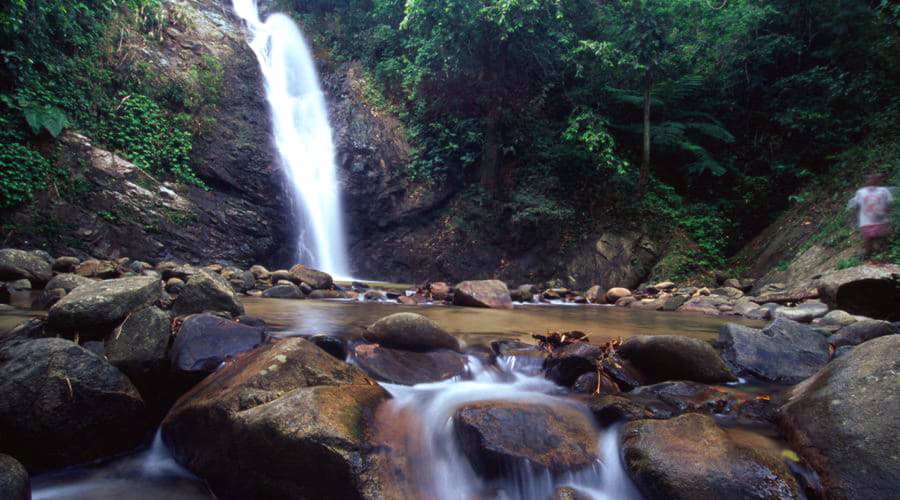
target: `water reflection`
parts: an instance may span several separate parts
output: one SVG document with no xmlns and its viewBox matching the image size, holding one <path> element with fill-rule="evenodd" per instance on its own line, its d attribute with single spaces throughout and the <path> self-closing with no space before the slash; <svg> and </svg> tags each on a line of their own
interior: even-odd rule
<svg viewBox="0 0 900 500">
<path fill-rule="evenodd" d="M 469 344 L 483 344 L 499 338 L 518 338 L 529 342 L 531 333 L 580 330 L 589 334 L 593 342 L 604 342 L 610 338 L 640 335 L 683 335 L 708 340 L 716 337 L 719 327 L 726 322 L 737 322 L 753 326 L 762 326 L 762 322 L 674 313 L 640 311 L 617 307 L 592 306 L 520 305 L 513 310 L 500 310 L 447 306 L 406 306 L 390 303 L 343 301 L 322 301 L 257 298 L 243 298 L 247 314 L 263 318 L 274 332 L 285 335 L 308 335 L 322 333 L 346 337 L 357 335 L 377 319 L 396 312 L 413 312 L 425 315 Z"/>
</svg>

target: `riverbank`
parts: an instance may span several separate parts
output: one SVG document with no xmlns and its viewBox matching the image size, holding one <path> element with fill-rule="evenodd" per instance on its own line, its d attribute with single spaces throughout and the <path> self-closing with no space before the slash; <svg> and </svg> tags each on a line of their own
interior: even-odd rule
<svg viewBox="0 0 900 500">
<path fill-rule="evenodd" d="M 638 291 L 594 289 L 581 293 L 517 287 L 512 292 L 500 281 L 433 283 L 403 291 L 337 284 L 330 275 L 302 266 L 271 272 L 257 265 L 245 270 L 212 264 L 201 268 L 169 262 L 91 261 L 9 249 L 0 251 L 0 268 L 9 299 L 34 298 L 32 305 L 48 312 L 0 335 L 0 451 L 5 456 L 0 478 L 25 490 L 29 474 L 101 460 L 139 448 L 162 426 L 155 457 L 169 456 L 205 481 L 218 498 L 279 497 L 456 498 L 455 490 L 434 482 L 442 476 L 461 478 L 468 493 L 493 496 L 505 491 L 531 498 L 601 495 L 613 486 L 626 495 L 692 497 L 706 494 L 743 497 L 774 492 L 781 498 L 877 496 L 893 487 L 886 471 L 895 468 L 896 428 L 890 423 L 898 380 L 889 374 L 900 340 L 894 324 L 825 311 L 794 321 L 785 313 L 812 310 L 811 303 L 774 307 L 774 321 L 728 323 L 718 316 L 658 312 L 654 306 L 683 298 L 685 304 L 719 299 L 745 303 L 725 286 L 705 292 L 662 282 Z M 620 307 L 562 307 L 563 303 L 614 301 Z M 515 305 L 513 299 L 530 297 L 557 305 Z M 838 395 L 841 403 L 819 410 L 817 405 Z M 681 464 L 704 464 L 701 476 Z M 824 314 L 847 322 L 833 329 Z M 822 280 L 822 297 L 829 297 L 831 281 Z M 775 304 L 778 289 L 761 296 Z M 782 297 L 781 304 L 812 299 Z M 888 444 L 876 449 L 863 443 L 875 441 Z M 605 484 L 599 477 L 615 477 L 616 485 Z M 430 407 L 433 397 L 448 403 Z M 862 471 L 853 463 L 875 464 Z"/>
</svg>

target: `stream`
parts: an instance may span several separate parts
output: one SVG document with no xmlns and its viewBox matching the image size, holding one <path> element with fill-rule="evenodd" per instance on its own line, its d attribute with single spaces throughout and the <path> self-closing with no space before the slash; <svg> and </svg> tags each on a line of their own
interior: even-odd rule
<svg viewBox="0 0 900 500">
<path fill-rule="evenodd" d="M 465 375 L 446 381 L 409 386 L 382 384 L 394 399 L 379 412 L 387 433 L 401 421 L 405 426 L 394 450 L 408 463 L 414 463 L 415 484 L 404 485 L 410 489 L 409 497 L 452 500 L 485 496 L 500 499 L 546 499 L 557 486 L 572 485 L 598 499 L 636 499 L 640 497 L 623 470 L 619 456 L 617 428 L 599 429 L 600 460 L 591 467 L 559 477 L 533 470 L 527 463 L 514 466 L 500 479 L 489 481 L 479 478 L 455 443 L 451 415 L 462 405 L 482 401 L 517 401 L 552 406 L 565 405 L 587 413 L 586 404 L 543 377 L 537 366 L 529 366 L 526 358 L 500 358 L 495 366 L 485 366 L 473 355 Z M 532 333 L 578 330 L 590 334 L 592 343 L 640 334 L 672 334 L 712 339 L 721 324 L 732 319 L 630 310 L 600 306 L 521 305 L 510 311 L 446 306 L 410 306 L 350 301 L 298 301 L 244 297 L 247 314 L 263 318 L 270 326 L 270 333 L 276 337 L 325 333 L 350 339 L 358 338 L 365 327 L 379 318 L 395 312 L 411 311 L 426 315 L 470 347 L 486 345 L 497 339 L 515 339 L 533 343 Z M 31 478 L 35 500 L 167 498 L 181 500 L 212 498 L 204 483 L 174 461 L 158 436 L 149 446 L 131 454 L 98 463 L 42 473 Z M 4 325 L 24 318 L 25 311 L 2 313 Z"/>
</svg>

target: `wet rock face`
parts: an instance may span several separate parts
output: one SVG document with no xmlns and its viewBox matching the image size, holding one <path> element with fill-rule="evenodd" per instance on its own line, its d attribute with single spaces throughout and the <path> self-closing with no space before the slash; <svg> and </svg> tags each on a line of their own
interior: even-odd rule
<svg viewBox="0 0 900 500">
<path fill-rule="evenodd" d="M 31 496 L 30 482 L 28 473 L 24 466 L 12 457 L 4 454 L 0 454 L 0 496 L 5 500 L 30 500 Z"/>
<path fill-rule="evenodd" d="M 454 296 L 454 304 L 458 305 L 476 307 L 482 307 L 500 309 L 513 309 L 512 301 L 506 284 L 498 280 L 482 280 L 480 281 L 464 281 L 456 285 Z"/>
<path fill-rule="evenodd" d="M 13 249 L 0 249 L 0 281 L 12 281 L 22 279 L 28 279 L 34 287 L 40 288 L 50 280 L 52 276 L 52 272 L 51 265 L 39 255 L 21 250 Z"/>
<path fill-rule="evenodd" d="M 161 298 L 162 284 L 158 279 L 151 277 L 128 277 L 110 280 L 97 281 L 79 286 L 51 307 L 48 314 L 48 327 L 54 330 L 64 332 L 77 332 L 84 338 L 103 338 L 114 327 L 131 313 L 155 303 Z"/>
<path fill-rule="evenodd" d="M 381 451 L 367 440 L 375 408 L 389 397 L 383 389 L 371 383 L 360 369 L 339 361 L 304 339 L 290 338 L 266 345 L 230 363 L 199 384 L 173 407 L 162 426 L 163 438 L 177 460 L 207 481 L 218 498 L 380 498 L 379 484 L 374 477 L 372 459 Z"/>
<path fill-rule="evenodd" d="M 535 466 L 556 473 L 579 470 L 591 466 L 599 458 L 597 446 L 598 436 L 589 418 L 578 410 L 563 404 L 553 406 L 522 402 L 489 401 L 468 404 L 459 409 L 453 417 L 454 430 L 464 453 L 472 463 L 476 472 L 488 478 L 500 476 L 505 467 L 520 465 L 526 460 Z"/>
<path fill-rule="evenodd" d="M 369 341 L 378 343 L 384 347 L 421 352 L 437 349 L 448 349 L 456 351 L 460 350 L 459 341 L 427 317 L 413 313 L 397 313 L 382 318 L 371 325 L 364 334 L 364 338 Z"/>
<path fill-rule="evenodd" d="M 726 324 L 721 327 L 717 344 L 721 349 L 722 357 L 736 375 L 754 377 L 767 381 L 784 384 L 795 384 L 812 375 L 828 361 L 829 357 L 827 338 L 820 332 L 808 326 L 784 319 L 777 319 L 764 329 L 760 330 L 733 324 Z"/>
<path fill-rule="evenodd" d="M 144 414 L 145 406 L 138 392 L 126 376 L 99 356 L 67 340 L 54 338 L 5 343 L 0 346 L 0 425 L 0 451 L 10 452 L 30 468 L 38 469 L 76 464 L 112 455 L 134 448 L 150 430 Z"/>
<path fill-rule="evenodd" d="M 462 354 L 452 351 L 413 352 L 387 348 L 371 344 L 361 344 L 356 346 L 353 353 L 356 364 L 378 381 L 407 385 L 439 381 L 464 374 L 468 359 Z"/>
<path fill-rule="evenodd" d="M 783 499 L 802 498 L 797 482 L 779 457 L 737 444 L 709 417 L 697 414 L 687 414 L 668 420 L 639 420 L 625 425 L 622 437 L 623 457 L 629 474 L 645 497 L 693 500 L 702 498 L 767 499 Z"/>
<path fill-rule="evenodd" d="M 735 377 L 730 372 L 715 349 L 708 343 L 700 340 L 682 336 L 660 335 L 662 336 L 639 336 L 628 339 L 618 351 L 644 374 L 647 381 L 651 383 L 669 380 L 684 380 L 708 383 L 719 383 L 735 381 Z"/>
<path fill-rule="evenodd" d="M 897 306 L 900 301 L 900 265 L 881 265 L 879 266 L 859 266 L 826 274 L 817 283 L 818 292 L 821 299 L 833 309 L 840 309 L 853 314 L 891 321 L 900 321 L 900 310 Z"/>
<path fill-rule="evenodd" d="M 834 360 L 812 377 L 792 389 L 789 401 L 779 411 L 779 423 L 789 441 L 820 475 L 829 499 L 888 498 L 895 496 L 900 484 L 897 473 L 900 468 L 900 435 L 897 424 L 900 413 L 900 335 L 888 335 L 864 342 L 848 353 Z"/>
</svg>

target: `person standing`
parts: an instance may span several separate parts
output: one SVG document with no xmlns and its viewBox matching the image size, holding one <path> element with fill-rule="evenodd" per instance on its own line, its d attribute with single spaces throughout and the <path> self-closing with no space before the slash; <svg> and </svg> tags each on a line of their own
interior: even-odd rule
<svg viewBox="0 0 900 500">
<path fill-rule="evenodd" d="M 859 189 L 849 203 L 848 208 L 858 207 L 858 223 L 864 246 L 865 255 L 869 257 L 877 251 L 892 232 L 890 221 L 890 207 L 894 197 L 888 188 L 880 186 L 883 177 L 879 175 L 871 175 L 866 178 L 865 186 Z"/>
</svg>

